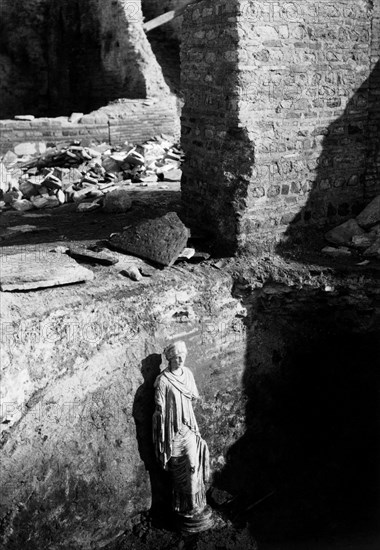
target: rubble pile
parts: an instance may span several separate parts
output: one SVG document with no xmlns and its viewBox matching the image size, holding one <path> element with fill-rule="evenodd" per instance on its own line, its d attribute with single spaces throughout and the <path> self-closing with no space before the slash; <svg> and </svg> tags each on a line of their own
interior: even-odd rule
<svg viewBox="0 0 380 550">
<path fill-rule="evenodd" d="M 377 195 L 355 219 L 351 219 L 326 233 L 325 237 L 327 241 L 333 245 L 323 248 L 322 252 L 332 256 L 351 256 L 353 250 L 362 253 L 367 258 L 380 259 L 380 195 Z"/>
<path fill-rule="evenodd" d="M 22 211 L 54 207 L 70 202 L 78 203 L 78 211 L 88 211 L 101 207 L 105 203 L 109 205 L 104 209 L 110 212 L 124 211 L 132 205 L 121 190 L 127 185 L 155 186 L 164 181 L 179 181 L 181 177 L 181 164 L 183 160 L 183 153 L 173 142 L 171 138 L 162 134 L 138 146 L 126 143 L 121 147 L 112 147 L 105 143 L 88 147 L 81 146 L 79 142 L 74 142 L 57 147 L 48 148 L 43 155 L 27 155 L 19 156 L 9 150 L 0 160 L 0 211 L 11 209 Z M 110 199 L 105 202 L 105 197 L 114 191 L 114 200 Z M 120 198 L 121 206 L 116 205 L 116 195 Z"/>
</svg>

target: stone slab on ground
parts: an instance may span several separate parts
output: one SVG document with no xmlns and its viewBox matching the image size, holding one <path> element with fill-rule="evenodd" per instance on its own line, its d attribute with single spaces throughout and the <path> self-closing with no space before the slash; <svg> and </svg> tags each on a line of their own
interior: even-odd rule
<svg viewBox="0 0 380 550">
<path fill-rule="evenodd" d="M 110 242 L 113 247 L 124 252 L 129 253 L 154 262 L 164 266 L 171 266 L 185 247 L 190 234 L 189 229 L 184 225 L 175 212 L 171 212 L 159 218 L 143 221 L 137 225 L 126 228 L 122 233 L 118 233 L 111 236 Z"/>
<path fill-rule="evenodd" d="M 68 253 L 71 257 L 79 261 L 83 261 L 89 263 L 105 265 L 113 265 L 117 263 L 118 259 L 104 252 L 95 252 L 88 249 L 84 247 L 74 246 L 70 246 Z"/>
<path fill-rule="evenodd" d="M 369 228 L 374 225 L 380 222 L 380 195 L 379 195 L 372 200 L 356 218 L 357 223 L 364 228 Z"/>
<path fill-rule="evenodd" d="M 364 234 L 364 230 L 359 226 L 356 220 L 350 219 L 342 224 L 327 232 L 325 236 L 326 240 L 334 244 L 340 245 L 345 244 L 349 244 L 354 236 L 356 236 Z"/>
<path fill-rule="evenodd" d="M 65 255 L 45 252 L 47 253 L 41 255 L 34 252 L 26 252 L 26 253 L 3 256 L 1 260 L 0 281 L 0 289 L 3 291 L 23 291 L 64 285 L 93 280 L 94 275 L 91 271 L 81 266 L 74 260 Z"/>
</svg>

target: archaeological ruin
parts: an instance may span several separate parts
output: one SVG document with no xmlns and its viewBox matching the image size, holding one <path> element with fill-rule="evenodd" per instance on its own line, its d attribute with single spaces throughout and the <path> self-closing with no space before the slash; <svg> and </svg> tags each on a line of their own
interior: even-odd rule
<svg viewBox="0 0 380 550">
<path fill-rule="evenodd" d="M 380 259 L 380 0 L 201 0 L 188 3 L 183 0 L 4 0 L 0 5 L 0 310 L 0 399 L 1 421 L 0 472 L 0 541 L 4 550 L 217 550 L 373 550 L 379 547 Z M 201 435 L 208 445 L 211 478 L 205 495 L 213 516 L 204 531 L 189 535 L 174 526 L 170 476 L 157 462 L 152 431 L 156 378 L 168 364 L 163 349 L 184 340 L 188 353 L 186 359 L 201 397 L 193 406 Z M 179 8 L 179 16 L 147 32 L 144 23 Z"/>
</svg>

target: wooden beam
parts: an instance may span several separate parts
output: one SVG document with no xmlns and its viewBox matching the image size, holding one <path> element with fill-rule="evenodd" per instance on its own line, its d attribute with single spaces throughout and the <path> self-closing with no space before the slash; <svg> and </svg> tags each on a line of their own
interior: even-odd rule
<svg viewBox="0 0 380 550">
<path fill-rule="evenodd" d="M 198 2 L 200 0 L 189 0 L 186 5 L 171 11 L 165 13 L 143 24 L 143 27 L 146 33 L 160 26 L 169 22 L 175 18 L 183 14 L 187 7 L 191 4 Z"/>
</svg>

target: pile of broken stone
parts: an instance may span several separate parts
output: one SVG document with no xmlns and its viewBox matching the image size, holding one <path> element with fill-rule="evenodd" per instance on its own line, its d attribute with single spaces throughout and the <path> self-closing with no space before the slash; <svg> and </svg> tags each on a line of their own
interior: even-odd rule
<svg viewBox="0 0 380 550">
<path fill-rule="evenodd" d="M 329 255 L 337 257 L 351 256 L 353 251 L 360 252 L 366 258 L 363 263 L 368 263 L 371 258 L 380 259 L 380 194 L 372 200 L 356 218 L 352 218 L 335 228 L 326 233 L 325 237 L 327 241 L 335 246 L 329 246 L 324 248 L 322 252 Z"/>
<path fill-rule="evenodd" d="M 163 134 L 136 146 L 126 143 L 121 147 L 112 147 L 106 143 L 85 147 L 76 142 L 57 147 L 48 148 L 43 155 L 17 155 L 12 151 L 8 151 L 0 160 L 0 211 L 13 209 L 20 211 L 55 207 L 70 202 L 77 203 L 77 211 L 89 211 L 102 207 L 109 212 L 122 212 L 128 209 L 131 203 L 126 192 L 128 186 L 155 186 L 164 181 L 180 181 L 181 177 L 180 165 L 183 160 L 183 153 L 173 142 L 171 137 Z"/>
</svg>

